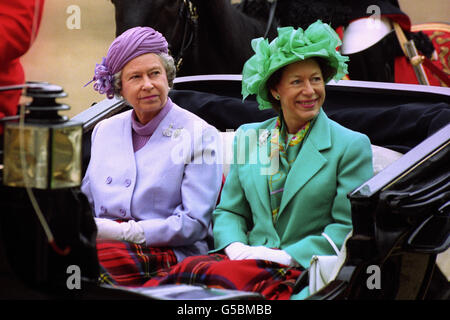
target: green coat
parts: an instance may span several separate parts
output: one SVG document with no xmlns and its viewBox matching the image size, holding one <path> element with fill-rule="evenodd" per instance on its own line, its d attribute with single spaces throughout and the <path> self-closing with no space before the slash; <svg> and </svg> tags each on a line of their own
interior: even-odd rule
<svg viewBox="0 0 450 320">
<path fill-rule="evenodd" d="M 321 110 L 288 175 L 285 185 L 277 222 L 273 225 L 271 211 L 267 175 L 261 173 L 261 165 L 254 158 L 263 155 L 270 147 L 270 135 L 264 134 L 265 129 L 269 131 L 275 127 L 276 117 L 261 123 L 245 124 L 237 130 L 233 145 L 235 156 L 221 194 L 221 200 L 213 214 L 215 248 L 214 252 L 221 250 L 231 243 L 237 241 L 254 246 L 262 245 L 267 247 L 283 249 L 305 268 L 309 267 L 312 255 L 331 255 L 335 252 L 321 232 L 325 232 L 340 249 L 346 236 L 352 228 L 350 203 L 346 195 L 373 176 L 371 144 L 367 136 L 350 130 L 329 119 L 325 113 Z M 248 161 L 239 161 L 236 154 L 238 149 L 246 152 Z M 251 129 L 256 130 L 258 139 L 248 144 L 250 134 Z M 237 143 L 243 135 L 247 135 L 246 143 Z"/>
</svg>

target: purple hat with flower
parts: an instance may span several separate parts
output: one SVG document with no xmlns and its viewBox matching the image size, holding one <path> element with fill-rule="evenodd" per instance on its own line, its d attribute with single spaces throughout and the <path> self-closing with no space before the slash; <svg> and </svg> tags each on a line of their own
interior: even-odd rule
<svg viewBox="0 0 450 320">
<path fill-rule="evenodd" d="M 162 34 L 150 27 L 134 27 L 126 31 L 114 40 L 110 46 L 106 57 L 104 57 L 101 64 L 96 64 L 94 77 L 89 83 L 94 82 L 93 88 L 101 94 L 106 94 L 109 99 L 114 98 L 114 74 L 118 72 L 131 60 L 143 54 L 150 53 L 168 53 L 168 43 Z"/>
</svg>

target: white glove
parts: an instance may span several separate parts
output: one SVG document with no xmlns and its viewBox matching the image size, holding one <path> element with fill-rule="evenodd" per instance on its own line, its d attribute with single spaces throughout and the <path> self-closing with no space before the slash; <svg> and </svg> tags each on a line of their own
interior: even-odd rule
<svg viewBox="0 0 450 320">
<path fill-rule="evenodd" d="M 130 220 L 127 222 L 119 223 L 110 219 L 100 218 L 94 218 L 98 229 L 97 236 L 98 239 L 114 240 L 125 241 L 141 244 L 146 241 L 144 231 L 142 227 L 134 220 Z"/>
<path fill-rule="evenodd" d="M 240 242 L 233 242 L 224 249 L 225 253 L 229 258 L 231 260 L 238 260 L 251 259 L 253 258 L 248 258 L 251 256 L 252 252 L 251 247 Z"/>
<path fill-rule="evenodd" d="M 298 266 L 298 263 L 287 253 L 284 250 L 272 249 L 262 246 L 249 246 L 239 242 L 234 242 L 226 247 L 225 250 L 226 255 L 232 260 L 257 259 L 266 260 L 289 266 Z"/>
</svg>

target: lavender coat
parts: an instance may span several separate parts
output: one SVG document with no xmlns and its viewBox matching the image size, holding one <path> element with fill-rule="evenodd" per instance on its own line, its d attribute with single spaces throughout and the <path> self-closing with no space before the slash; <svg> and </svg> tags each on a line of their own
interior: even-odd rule
<svg viewBox="0 0 450 320">
<path fill-rule="evenodd" d="M 139 221 L 144 230 L 147 245 L 157 247 L 168 246 L 173 248 L 179 261 L 190 255 L 206 254 L 208 250 L 206 240 L 211 221 L 211 217 L 220 190 L 222 174 L 219 147 L 220 141 L 218 131 L 198 117 L 174 104 L 172 108 L 159 125 L 145 146 L 134 154 L 132 140 L 131 110 L 102 121 L 94 128 L 92 135 L 92 145 L 90 162 L 81 189 L 91 203 L 96 217 Z"/>
</svg>

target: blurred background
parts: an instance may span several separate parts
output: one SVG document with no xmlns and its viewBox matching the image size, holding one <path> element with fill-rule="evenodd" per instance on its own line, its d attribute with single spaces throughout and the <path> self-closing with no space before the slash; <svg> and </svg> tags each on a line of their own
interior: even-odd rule
<svg viewBox="0 0 450 320">
<path fill-rule="evenodd" d="M 22 58 L 27 81 L 45 81 L 62 86 L 69 96 L 63 101 L 72 108 L 65 113 L 70 117 L 79 113 L 104 97 L 92 89 L 92 84 L 83 88 L 84 84 L 91 80 L 96 63 L 100 63 L 107 52 L 109 46 L 115 36 L 114 7 L 110 0 L 46 0 L 40 29 L 36 40 L 29 51 Z M 410 18 L 413 24 L 428 22 L 450 22 L 450 0 L 399 0 L 400 7 Z M 65 22 L 75 22 L 69 18 L 74 13 L 69 10 L 73 5 L 80 7 L 80 29 L 69 29 Z M 233 0 L 234 3 L 240 0 Z"/>
<path fill-rule="evenodd" d="M 71 117 L 90 107 L 94 103 L 106 98 L 92 89 L 92 84 L 86 87 L 82 87 L 92 79 L 93 74 L 96 63 L 100 63 L 105 55 L 111 42 L 115 37 L 114 6 L 109 0 L 46 0 L 41 26 L 35 43 L 22 59 L 27 81 L 45 81 L 62 86 L 69 96 L 61 101 L 72 108 L 65 114 Z M 450 0 L 399 0 L 400 7 L 410 18 L 413 25 L 428 22 L 450 22 Z M 79 28 L 72 29 L 66 24 L 74 12 L 69 10 L 76 5 L 80 10 Z M 450 254 L 448 249 L 445 254 L 439 255 L 439 263 L 450 280 Z M 234 3 L 240 0 L 233 0 Z"/>
<path fill-rule="evenodd" d="M 27 81 L 45 81 L 62 86 L 69 96 L 61 101 L 72 108 L 64 114 L 71 117 L 89 107 L 92 103 L 100 101 L 103 97 L 92 89 L 92 84 L 83 88 L 84 84 L 91 80 L 96 63 L 100 63 L 115 35 L 114 6 L 109 0 L 98 0 L 94 1 L 84 0 L 46 0 L 43 13 L 41 24 L 37 38 L 31 48 L 21 59 L 24 68 Z M 73 5 L 80 7 L 80 29 L 69 29 L 66 24 L 71 15 L 71 11 L 67 12 L 68 8 Z"/>
</svg>

